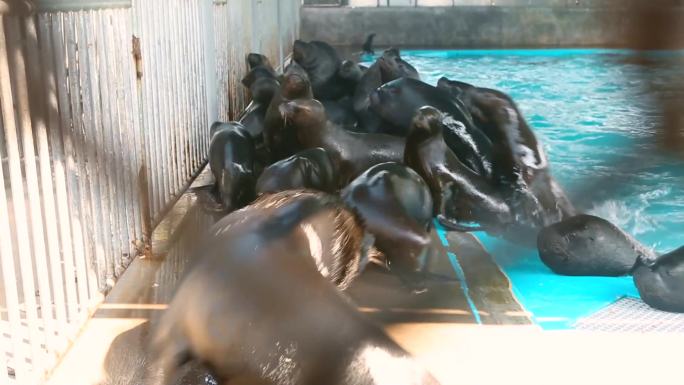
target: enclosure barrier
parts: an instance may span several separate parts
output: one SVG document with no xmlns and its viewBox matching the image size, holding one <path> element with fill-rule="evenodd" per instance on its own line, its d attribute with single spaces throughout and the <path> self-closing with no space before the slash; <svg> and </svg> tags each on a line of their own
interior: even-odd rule
<svg viewBox="0 0 684 385">
<path fill-rule="evenodd" d="M 230 120 L 244 108 L 247 96 L 239 82 L 245 71 L 245 55 L 252 50 L 268 55 L 276 65 L 281 64 L 299 30 L 300 0 L 38 0 L 0 0 L 0 159 L 0 183 L 0 252 L 2 277 L 0 287 L 0 382 L 26 385 L 42 382 L 101 300 L 134 257 L 146 251 L 152 229 L 204 164 L 208 149 L 208 125 L 217 119 Z"/>
</svg>

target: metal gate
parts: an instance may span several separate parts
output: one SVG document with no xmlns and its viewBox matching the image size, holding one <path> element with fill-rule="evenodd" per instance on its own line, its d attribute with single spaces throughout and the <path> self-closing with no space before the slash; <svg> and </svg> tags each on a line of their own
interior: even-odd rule
<svg viewBox="0 0 684 385">
<path fill-rule="evenodd" d="M 205 162 L 208 149 L 208 125 L 216 119 L 229 120 L 245 107 L 245 94 L 239 81 L 245 73 L 245 54 L 254 50 L 267 55 L 279 65 L 298 34 L 300 0 L 100 0 L 78 1 L 46 0 L 0 0 L 0 181 L 4 188 L 0 190 L 0 383 L 32 384 L 41 382 L 102 299 L 135 256 L 145 252 L 150 232 Z"/>
</svg>

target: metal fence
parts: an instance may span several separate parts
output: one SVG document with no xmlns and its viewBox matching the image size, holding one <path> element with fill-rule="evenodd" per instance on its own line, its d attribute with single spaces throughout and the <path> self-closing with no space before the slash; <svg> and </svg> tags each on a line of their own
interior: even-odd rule
<svg viewBox="0 0 684 385">
<path fill-rule="evenodd" d="M 299 0 L 89 0 L 0 0 L 0 156 L 2 163 L 0 170 L 0 267 L 0 383 L 32 384 L 42 381 L 100 301 L 135 256 L 145 251 L 153 228 L 205 162 L 208 149 L 208 125 L 216 119 L 230 120 L 244 108 L 246 95 L 239 81 L 245 73 L 245 53 L 260 51 L 280 65 L 299 30 Z"/>
</svg>

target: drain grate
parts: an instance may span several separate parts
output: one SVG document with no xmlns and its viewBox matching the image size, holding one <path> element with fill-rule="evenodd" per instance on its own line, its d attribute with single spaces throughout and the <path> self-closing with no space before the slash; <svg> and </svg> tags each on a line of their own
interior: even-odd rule
<svg viewBox="0 0 684 385">
<path fill-rule="evenodd" d="M 587 317 L 578 320 L 574 326 L 578 330 L 600 331 L 611 332 L 663 332 L 684 333 L 684 314 L 670 313 L 656 310 L 650 307 L 638 298 L 628 297 L 623 297 L 606 307 Z"/>
</svg>

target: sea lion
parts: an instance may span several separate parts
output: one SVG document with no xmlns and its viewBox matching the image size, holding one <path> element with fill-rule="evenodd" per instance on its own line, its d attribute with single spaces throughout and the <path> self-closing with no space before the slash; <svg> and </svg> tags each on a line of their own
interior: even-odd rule
<svg viewBox="0 0 684 385">
<path fill-rule="evenodd" d="M 420 80 L 420 76 L 415 67 L 401 58 L 399 50 L 395 48 L 391 48 L 384 51 L 382 56 L 378 60 L 381 71 L 383 84 L 404 77 Z"/>
<path fill-rule="evenodd" d="M 313 93 L 315 98 L 321 100 L 336 100 L 346 95 L 346 89 L 338 77 L 338 71 L 341 65 L 341 61 L 336 50 L 327 43 L 320 41 L 305 42 L 300 40 L 295 40 L 293 47 L 293 60 L 303 67 L 309 77 Z"/>
<path fill-rule="evenodd" d="M 366 320 L 317 269 L 314 254 L 326 253 L 329 249 L 320 244 L 333 237 L 334 227 L 328 225 L 338 206 L 339 199 L 307 197 L 274 210 L 268 215 L 250 215 L 224 232 L 225 223 L 218 223 L 203 248 L 197 252 L 196 263 L 182 282 L 155 331 L 152 343 L 161 368 L 162 384 L 171 384 L 180 368 L 187 362 L 198 361 L 206 365 L 222 384 L 236 378 L 255 378 L 261 383 L 303 385 L 326 384 L 401 384 L 420 385 L 437 384 L 436 380 L 378 327 Z M 321 223 L 321 230 L 314 233 L 303 224 L 305 220 Z"/>
<path fill-rule="evenodd" d="M 654 308 L 665 311 L 672 312 L 684 313 L 684 247 L 681 247 L 671 252 L 657 257 L 653 255 L 649 256 L 640 256 L 633 271 L 633 278 L 641 297 L 645 303 Z"/>
<path fill-rule="evenodd" d="M 225 210 L 232 211 L 245 205 L 253 199 L 255 182 L 254 165 L 255 153 L 253 140 L 249 132 L 239 122 L 230 122 L 217 125 L 211 138 L 209 149 L 209 165 L 217 184 L 218 194 Z"/>
<path fill-rule="evenodd" d="M 576 214 L 576 211 L 557 181 L 551 176 L 548 159 L 543 148 L 517 106 L 510 96 L 498 90 L 476 87 L 467 83 L 451 80 L 443 77 L 438 80 L 437 88 L 446 90 L 463 103 L 470 113 L 476 126 L 490 138 L 493 145 L 492 152 L 493 171 L 492 178 L 500 185 L 509 186 L 520 191 L 527 191 L 527 185 L 531 189 L 541 207 L 544 225 L 554 223 Z"/>
<path fill-rule="evenodd" d="M 344 187 L 353 179 L 372 166 L 384 162 L 402 162 L 405 143 L 402 138 L 379 134 L 370 134 L 350 132 L 328 121 L 323 106 L 319 101 L 312 99 L 298 99 L 280 105 L 280 111 L 284 119 L 292 129 L 299 147 L 303 149 L 319 147 L 325 149 L 330 156 L 338 172 L 338 187 Z"/>
<path fill-rule="evenodd" d="M 383 84 L 380 65 L 377 61 L 367 69 L 357 83 L 352 99 L 353 103 L 353 108 L 358 120 L 358 124 L 357 131 L 368 133 L 394 133 L 402 131 L 390 123 L 384 120 L 370 108 L 370 94 Z"/>
<path fill-rule="evenodd" d="M 353 109 L 353 103 L 350 97 L 345 97 L 336 101 L 328 100 L 321 101 L 325 108 L 326 115 L 331 122 L 344 128 L 354 130 L 357 122 L 357 119 Z"/>
<path fill-rule="evenodd" d="M 280 84 L 276 75 L 272 70 L 262 66 L 258 66 L 250 71 L 241 81 L 243 85 L 249 90 L 252 100 L 263 105 L 267 106 L 270 102 L 273 96 L 278 90 L 280 88 Z"/>
<path fill-rule="evenodd" d="M 246 62 L 249 70 L 252 70 L 258 67 L 264 67 L 270 69 L 275 74 L 273 67 L 268 58 L 264 55 L 256 53 L 249 53 L 246 57 Z"/>
<path fill-rule="evenodd" d="M 335 191 L 337 186 L 337 174 L 332 162 L 326 151 L 321 148 L 311 148 L 297 153 L 290 157 L 277 162 L 265 168 L 259 177 L 256 183 L 256 191 L 257 195 L 295 189 L 312 189 L 331 193 Z"/>
<path fill-rule="evenodd" d="M 537 244 L 541 260 L 557 274 L 577 276 L 620 276 L 629 274 L 639 257 L 652 257 L 653 253 L 619 228 L 604 219 L 592 215 L 582 214 L 564 220 L 544 228 L 538 234 Z"/>
<path fill-rule="evenodd" d="M 309 99 L 313 97 L 310 81 L 306 72 L 301 66 L 296 63 L 290 63 L 286 69 L 282 78 L 280 90 L 273 97 L 268 107 L 264 121 L 264 143 L 271 156 L 271 163 L 288 157 L 296 152 L 296 145 L 293 134 L 286 131 L 285 123 L 279 111 L 280 104 L 295 99 Z"/>
<path fill-rule="evenodd" d="M 436 108 L 428 106 L 419 109 L 415 115 L 406 142 L 404 163 L 416 171 L 427 183 L 432 193 L 435 214 L 440 223 L 450 229 L 465 231 L 485 229 L 489 231 L 501 228 L 511 223 L 513 216 L 509 207 L 487 180 L 464 165 L 448 147 L 443 138 L 443 120 L 447 118 Z M 481 227 L 468 226 L 464 222 L 478 222 Z"/>
<path fill-rule="evenodd" d="M 370 33 L 367 37 L 363 45 L 362 46 L 362 55 L 374 55 L 375 53 L 372 47 L 374 38 L 375 38 L 376 34 L 377 33 Z"/>
<path fill-rule="evenodd" d="M 417 173 L 403 164 L 388 162 L 371 167 L 345 187 L 340 194 L 345 203 L 357 211 L 363 219 L 369 232 L 375 236 L 375 246 L 386 258 L 387 265 L 391 271 L 396 272 L 411 285 L 418 285 L 421 279 L 420 275 L 426 268 L 427 259 L 431 253 L 429 232 L 433 215 L 433 207 L 430 189 Z"/>
</svg>

